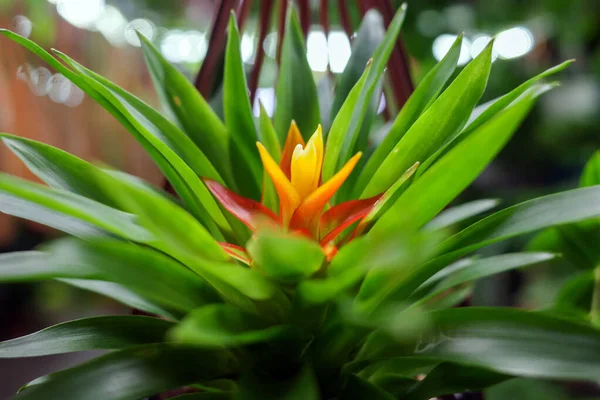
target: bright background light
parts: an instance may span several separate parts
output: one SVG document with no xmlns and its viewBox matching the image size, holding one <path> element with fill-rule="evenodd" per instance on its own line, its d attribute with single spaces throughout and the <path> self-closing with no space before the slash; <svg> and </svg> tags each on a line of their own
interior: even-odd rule
<svg viewBox="0 0 600 400">
<path fill-rule="evenodd" d="M 533 35 L 527 28 L 519 26 L 500 32 L 497 36 L 494 46 L 501 58 L 509 59 L 523 56 L 532 50 L 534 43 Z"/>
<path fill-rule="evenodd" d="M 432 49 L 435 59 L 439 61 L 446 55 L 452 46 L 455 41 L 458 37 L 457 35 L 444 34 L 437 37 L 434 41 Z M 458 63 L 461 66 L 467 64 L 471 58 L 470 49 L 471 44 L 470 40 L 465 37 L 463 37 Z"/>
<path fill-rule="evenodd" d="M 105 7 L 105 0 L 58 0 L 56 3 L 58 13 L 66 20 L 73 25 L 81 28 L 92 29 L 95 23 L 100 17 L 104 11 Z"/>
<path fill-rule="evenodd" d="M 309 64 L 312 70 L 320 72 L 327 71 L 328 61 L 329 63 L 327 40 L 323 31 L 312 31 L 308 33 L 307 44 L 307 55 Z"/>
</svg>

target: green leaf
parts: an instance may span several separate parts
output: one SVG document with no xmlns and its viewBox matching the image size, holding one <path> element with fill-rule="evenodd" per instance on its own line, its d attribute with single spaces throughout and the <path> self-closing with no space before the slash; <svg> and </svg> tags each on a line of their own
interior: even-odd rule
<svg viewBox="0 0 600 400">
<path fill-rule="evenodd" d="M 350 56 L 342 74 L 336 79 L 335 92 L 335 98 L 331 110 L 331 120 L 333 121 L 337 115 L 352 89 L 363 74 L 364 68 L 367 63 L 372 57 L 374 52 L 383 39 L 385 34 L 385 29 L 382 16 L 376 9 L 371 9 L 364 15 L 357 33 L 352 42 L 351 56 Z"/>
<path fill-rule="evenodd" d="M 585 167 L 582 174 L 580 181 L 580 187 L 584 187 L 596 185 L 600 185 L 600 151 L 597 151 L 588 162 Z"/>
<path fill-rule="evenodd" d="M 115 175 L 109 176 L 103 172 L 95 173 L 96 181 L 99 186 L 104 187 L 106 192 L 110 192 L 116 202 L 125 210 L 137 216 L 139 223 L 153 233 L 159 243 L 153 242 L 153 245 L 183 261 L 187 257 L 198 257 L 203 259 L 219 261 L 226 261 L 230 259 L 212 235 L 191 215 L 178 205 L 159 193 L 139 184 Z"/>
<path fill-rule="evenodd" d="M 446 209 L 440 213 L 425 226 L 426 229 L 435 230 L 444 229 L 477 215 L 488 211 L 496 207 L 501 201 L 497 199 L 484 199 L 473 201 Z"/>
<path fill-rule="evenodd" d="M 0 133 L 0 137 L 10 150 L 19 157 L 36 176 L 52 187 L 66 190 L 115 208 L 116 204 L 111 197 L 100 188 L 90 177 L 97 168 L 85 161 L 71 154 L 59 149 L 40 142 L 8 134 Z"/>
<path fill-rule="evenodd" d="M 156 111 L 137 98 L 106 79 L 79 64 L 66 55 L 55 50 L 59 56 L 80 73 L 81 77 L 92 87 L 106 98 L 136 129 L 142 137 L 140 141 L 149 143 L 158 150 L 183 179 L 188 188 L 192 203 L 188 204 L 185 197 L 182 193 L 182 198 L 193 214 L 209 228 L 214 227 L 215 223 L 222 231 L 227 232 L 231 230 L 219 207 L 206 187 L 200 180 L 199 176 L 216 180 L 220 183 L 224 183 L 220 176 L 206 157 L 185 134 L 172 124 Z"/>
<path fill-rule="evenodd" d="M 403 4 L 396 13 L 382 41 L 374 53 L 371 67 L 367 69 L 351 91 L 345 101 L 340 110 L 333 123 L 327 139 L 327 151 L 324 158 L 322 176 L 323 181 L 330 179 L 345 163 L 351 157 L 366 114 L 371 103 L 375 89 L 379 83 L 403 23 L 406 12 L 406 4 Z M 403 171 L 407 169 L 409 164 Z"/>
<path fill-rule="evenodd" d="M 247 249 L 258 269 L 263 271 L 272 278 L 286 282 L 296 282 L 309 277 L 320 270 L 325 260 L 325 255 L 322 249 L 317 242 L 297 235 L 285 235 L 275 232 L 265 231 L 261 231 L 247 244 Z"/>
<path fill-rule="evenodd" d="M 463 253 L 472 251 L 492 243 L 522 234 L 557 225 L 562 225 L 599 217 L 600 213 L 600 185 L 567 191 L 530 200 L 507 208 L 493 214 L 479 221 L 447 239 L 441 245 L 441 251 L 446 252 L 457 250 Z"/>
<path fill-rule="evenodd" d="M 349 375 L 347 383 L 340 396 L 340 400 L 361 400 L 365 399 L 380 400 L 393 400 L 396 398 L 381 388 L 367 381 L 362 379 L 355 375 Z"/>
<path fill-rule="evenodd" d="M 114 352 L 69 369 L 48 376 L 41 382 L 27 388 L 16 395 L 14 400 L 60 399 L 65 400 L 128 400 L 141 398 L 201 381 L 231 374 L 239 370 L 238 361 L 228 352 L 178 346 L 174 347 L 164 344 L 137 347 Z"/>
<path fill-rule="evenodd" d="M 432 105 L 423 113 L 401 138 L 378 167 L 374 175 L 367 179 L 368 183 L 362 193 L 361 198 L 371 197 L 386 190 L 391 186 L 404 171 L 417 161 L 424 161 L 432 154 L 453 134 L 463 126 L 485 89 L 491 67 L 492 43 L 485 50 L 465 67 L 457 77 Z"/>
<path fill-rule="evenodd" d="M 600 216 L 600 185 L 594 187 L 573 190 L 538 198 L 501 210 L 466 228 L 442 242 L 439 247 L 438 253 L 445 253 L 422 265 L 414 270 L 395 291 L 392 297 L 397 301 L 404 300 L 420 285 L 444 267 L 464 256 L 480 248 L 512 237 L 557 225 L 562 225 L 582 221 Z"/>
<path fill-rule="evenodd" d="M 148 231 L 137 224 L 134 216 L 89 199 L 63 190 L 48 188 L 47 186 L 20 179 L 6 174 L 0 174 L 0 212 L 43 224 L 76 236 L 85 237 L 103 235 L 110 233 L 133 241 L 146 242 L 153 238 Z"/>
<path fill-rule="evenodd" d="M 434 298 L 450 288 L 513 269 L 540 263 L 554 259 L 556 255 L 551 253 L 537 252 L 510 253 L 479 259 L 469 259 L 459 261 L 443 269 L 423 283 L 420 290 L 426 289 L 429 293 L 422 299 L 420 299 L 419 304 L 423 303 Z M 416 293 L 413 297 L 418 300 L 419 296 Z"/>
<path fill-rule="evenodd" d="M 286 328 L 282 326 L 273 326 L 259 316 L 250 314 L 225 304 L 217 304 L 202 307 L 191 312 L 183 321 L 170 331 L 169 336 L 173 341 L 205 347 L 236 347 L 251 344 L 265 342 L 276 338 L 285 332 Z"/>
<path fill-rule="evenodd" d="M 232 174 L 229 149 L 229 134 L 226 127 L 195 87 L 177 68 L 170 64 L 152 44 L 149 40 L 142 35 L 139 36 L 147 66 L 162 104 L 168 110 L 174 115 L 178 123 L 199 149 L 204 152 L 223 177 L 231 184 Z"/>
<path fill-rule="evenodd" d="M 47 247 L 52 256 L 52 261 L 62 264 L 66 268 L 78 269 L 83 268 L 95 269 L 109 281 L 116 282 L 154 303 L 179 311 L 188 311 L 205 304 L 218 302 L 219 298 L 214 291 L 199 277 L 171 258 L 152 249 L 112 240 L 98 240 L 87 242 L 71 239 L 64 239 L 52 243 Z"/>
<path fill-rule="evenodd" d="M 430 157 L 425 161 L 424 166 L 421 172 L 423 172 L 427 169 L 442 155 L 481 126 L 487 122 L 507 107 L 520 96 L 543 79 L 563 70 L 574 61 L 569 60 L 547 70 L 525 82 L 510 92 L 501 97 L 479 106 L 474 109 L 472 114 L 464 129 L 460 132 L 456 132 L 451 138 Z"/>
<path fill-rule="evenodd" d="M 112 282 L 99 280 L 83 279 L 72 279 L 58 278 L 57 280 L 74 287 L 96 293 L 112 299 L 118 302 L 134 309 L 143 311 L 152 314 L 165 317 L 171 320 L 178 320 L 177 313 L 155 304 L 147 299 L 128 289 L 122 285 Z M 80 269 L 84 268 L 80 265 Z"/>
<path fill-rule="evenodd" d="M 468 307 L 436 311 L 429 313 L 433 322 L 432 329 L 425 333 L 413 344 L 393 344 L 391 340 L 380 334 L 375 334 L 370 337 L 359 354 L 357 359 L 373 359 L 381 356 L 392 357 L 407 355 L 433 359 L 488 369 L 498 373 L 551 379 L 596 381 L 600 373 L 600 331 L 588 325 L 552 315 L 515 309 Z"/>
<path fill-rule="evenodd" d="M 173 400 L 233 400 L 235 395 L 228 393 L 215 393 L 205 392 L 203 393 L 192 393 L 173 397 L 169 399 Z"/>
<path fill-rule="evenodd" d="M 398 226 L 419 228 L 428 222 L 469 185 L 490 162 L 510 138 L 533 105 L 537 96 L 547 88 L 525 94 L 521 101 L 507 109 L 483 126 L 454 148 L 409 187 L 403 194 L 375 224 L 371 232 L 393 229 L 394 225 Z M 430 109 L 434 110 L 437 103 L 442 99 L 443 95 Z M 433 117 L 427 112 L 424 117 Z"/>
<path fill-rule="evenodd" d="M 235 172 L 236 183 L 240 190 L 240 194 L 258 200 L 260 196 L 260 190 L 262 179 L 262 165 L 256 145 L 258 138 L 258 133 L 255 126 L 248 91 L 243 63 L 241 55 L 240 38 L 234 14 L 231 14 L 229 23 L 228 40 L 226 49 L 224 85 L 224 112 L 226 125 L 230 134 L 230 147 L 232 154 L 232 167 Z"/>
<path fill-rule="evenodd" d="M 422 379 L 413 385 L 407 392 L 403 394 L 402 399 L 409 400 L 426 400 L 444 395 L 450 395 L 454 393 L 459 393 L 476 391 L 499 383 L 513 377 L 485 369 L 449 363 L 442 363 L 437 366 Z"/>
<path fill-rule="evenodd" d="M 308 366 L 304 366 L 298 373 L 288 378 L 282 378 L 276 379 L 264 373 L 259 375 L 259 370 L 252 374 L 248 374 L 242 378 L 240 386 L 240 392 L 235 399 L 242 400 L 322 400 L 320 393 L 318 382 L 312 370 Z"/>
<path fill-rule="evenodd" d="M 292 120 L 295 120 L 303 137 L 308 140 L 320 122 L 320 113 L 316 87 L 311 69 L 308 63 L 302 30 L 294 7 L 288 7 L 281 59 L 276 89 L 276 97 L 277 101 L 274 118 L 274 125 L 281 143 L 285 142 L 286 136 Z"/>
<path fill-rule="evenodd" d="M 456 67 L 462 44 L 462 34 L 457 39 L 443 59 L 426 75 L 401 109 L 390 130 L 383 140 L 377 147 L 362 171 L 354 190 L 355 198 L 361 194 L 376 171 L 399 141 L 419 117 L 431 104 L 436 98 L 452 75 Z"/>
<path fill-rule="evenodd" d="M 62 323 L 31 334 L 14 339 L 0 342 L 0 358 L 7 358 L 28 357 L 75 352 L 90 350 L 107 349 L 113 350 L 146 344 L 158 343 L 163 341 L 168 330 L 172 327 L 173 323 L 156 318 L 140 316 L 104 316 L 81 319 Z"/>
<path fill-rule="evenodd" d="M 98 271 L 93 268 L 87 268 L 83 266 L 77 269 L 72 269 L 50 261 L 48 253 L 39 251 L 22 251 L 20 252 L 12 252 L 0 255 L 0 282 L 6 283 L 15 282 L 23 282 L 43 280 L 57 278 L 81 278 L 86 279 L 98 277 Z"/>
<path fill-rule="evenodd" d="M 563 284 L 554 300 L 552 310 L 556 312 L 563 313 L 580 317 L 588 318 L 593 299 L 593 295 L 595 286 L 595 282 L 594 271 L 586 271 L 570 278 Z"/>
</svg>

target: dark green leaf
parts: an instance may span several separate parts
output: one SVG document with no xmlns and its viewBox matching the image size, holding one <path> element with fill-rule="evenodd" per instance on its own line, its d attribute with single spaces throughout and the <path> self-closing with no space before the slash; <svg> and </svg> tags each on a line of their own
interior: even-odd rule
<svg viewBox="0 0 600 400">
<path fill-rule="evenodd" d="M 235 398 L 233 394 L 227 393 L 215 393 L 206 392 L 202 393 L 195 393 L 187 394 L 170 398 L 172 400 L 232 400 Z"/>
<path fill-rule="evenodd" d="M 164 317 L 173 320 L 177 320 L 179 313 L 169 310 L 155 304 L 143 297 L 121 285 L 113 282 L 87 279 L 70 279 L 60 278 L 56 280 L 83 290 L 90 291 L 112 299 L 131 308 Z M 81 265 L 79 269 L 83 268 Z"/>
<path fill-rule="evenodd" d="M 375 224 L 371 232 L 381 231 L 393 229 L 398 226 L 419 228 L 428 222 L 469 185 L 490 162 L 510 138 L 533 105 L 538 95 L 549 88 L 540 88 L 525 95 L 520 102 L 507 109 L 483 126 L 454 148 L 409 187 L 403 194 Z M 444 98 L 444 94 L 421 118 L 430 118 L 432 123 L 436 118 L 429 111 L 435 110 L 436 105 Z"/>
<path fill-rule="evenodd" d="M 225 61 L 224 92 L 224 112 L 226 125 L 230 134 L 230 147 L 232 154 L 232 167 L 235 172 L 236 183 L 240 190 L 240 194 L 257 200 L 260 199 L 260 188 L 262 180 L 262 165 L 256 145 L 258 138 L 258 133 L 254 123 L 251 106 L 248 95 L 245 72 L 241 55 L 240 37 L 233 13 L 230 18 Z"/>
<path fill-rule="evenodd" d="M 423 162 L 432 154 L 453 134 L 463 126 L 484 91 L 491 68 L 491 61 L 492 45 L 490 44 L 481 54 L 465 67 L 457 77 L 432 105 L 423 113 L 401 138 L 378 167 L 373 177 L 369 179 L 360 198 L 370 197 L 386 190 L 391 186 L 404 171 L 417 161 Z"/>
<path fill-rule="evenodd" d="M 494 199 L 484 199 L 480 200 L 476 200 L 449 208 L 443 211 L 430 221 L 425 227 L 427 229 L 442 229 L 450 227 L 452 225 L 495 208 L 500 202 L 500 200 Z"/>
<path fill-rule="evenodd" d="M 499 211 L 468 227 L 448 239 L 441 244 L 441 251 L 446 252 L 458 250 L 462 253 L 473 251 L 486 245 L 518 235 L 557 225 L 562 225 L 599 217 L 600 213 L 600 185 L 573 190 L 546 196 L 524 202 Z"/>
<path fill-rule="evenodd" d="M 187 315 L 185 319 L 170 332 L 169 336 L 173 341 L 205 347 L 235 347 L 255 343 L 265 342 L 275 338 L 285 332 L 285 326 L 273 326 L 258 316 L 249 314 L 226 304 L 216 304 L 199 308 Z"/>
<path fill-rule="evenodd" d="M 311 69 L 308 63 L 302 30 L 294 7 L 288 7 L 288 14 L 286 18 L 286 26 L 284 35 L 280 66 L 276 89 L 276 97 L 277 101 L 274 118 L 274 125 L 281 143 L 284 143 L 289 128 L 292 120 L 296 121 L 301 133 L 306 141 L 312 135 L 320 121 L 320 113 L 316 87 Z"/>
<path fill-rule="evenodd" d="M 151 249 L 122 242 L 107 240 L 97 240 L 90 243 L 72 239 L 65 239 L 52 243 L 48 249 L 53 257 L 53 261 L 61 264 L 66 268 L 71 268 L 75 270 L 82 268 L 97 270 L 110 281 L 118 283 L 153 302 L 176 310 L 187 311 L 209 303 L 214 303 L 220 301 L 214 291 L 199 277 L 171 258 Z"/>
<path fill-rule="evenodd" d="M 554 301 L 553 310 L 562 313 L 588 318 L 593 300 L 593 295 L 595 287 L 595 279 L 593 271 L 587 271 L 572 277 L 565 282 L 558 293 Z"/>
<path fill-rule="evenodd" d="M 249 374 L 242 379 L 240 386 L 240 392 L 236 399 L 243 400 L 321 400 L 321 397 L 318 384 L 313 372 L 307 365 L 296 374 L 286 379 L 283 378 L 275 379 L 265 374 L 261 374 L 257 371 L 253 374 Z"/>
<path fill-rule="evenodd" d="M 280 280 L 287 282 L 296 282 L 309 277 L 320 270 L 325 260 L 325 255 L 322 249 L 317 242 L 297 235 L 283 235 L 279 233 L 263 231 L 258 234 L 248 243 L 247 248 L 249 253 L 257 267 L 271 277 Z"/>
<path fill-rule="evenodd" d="M 394 396 L 393 396 L 381 388 L 367 381 L 362 379 L 355 375 L 349 375 L 347 383 L 340 396 L 340 400 L 362 400 L 366 399 L 375 400 L 394 400 Z"/>
<path fill-rule="evenodd" d="M 351 56 L 348 61 L 342 74 L 336 79 L 335 94 L 335 99 L 331 109 L 330 119 L 334 120 L 350 92 L 363 73 L 365 66 L 372 56 L 377 47 L 383 40 L 385 33 L 385 29 L 382 16 L 375 9 L 371 9 L 364 15 L 357 33 L 352 42 Z"/>
<path fill-rule="evenodd" d="M 105 316 L 81 319 L 58 324 L 34 333 L 11 340 L 0 342 L 0 358 L 29 357 L 91 350 L 106 349 L 115 350 L 145 344 L 158 343 L 164 341 L 167 330 L 172 327 L 173 323 L 156 318 L 140 316 Z"/>
<path fill-rule="evenodd" d="M 326 181 L 334 175 L 336 171 L 344 165 L 351 157 L 366 114 L 371 104 L 375 90 L 381 79 L 382 75 L 403 23 L 406 12 L 406 4 L 403 4 L 396 13 L 382 41 L 374 53 L 371 67 L 363 75 L 365 82 L 361 82 L 363 78 L 358 81 L 346 99 L 349 105 L 345 112 L 343 105 L 335 119 L 327 139 L 327 150 L 323 163 L 322 180 Z M 336 124 L 336 119 L 351 118 L 347 121 L 341 121 Z M 402 172 L 410 167 L 409 164 Z M 352 93 L 355 89 L 357 93 Z M 354 107 L 349 106 L 354 103 Z M 349 111 L 353 108 L 353 112 Z"/>
<path fill-rule="evenodd" d="M 424 302 L 437 296 L 446 290 L 464 283 L 468 283 L 489 276 L 514 269 L 535 264 L 554 259 L 557 255 L 550 253 L 537 252 L 523 253 L 512 253 L 478 259 L 469 259 L 459 261 L 443 269 L 425 282 L 420 289 L 430 288 L 429 294 L 418 303 Z M 414 297 L 418 300 L 418 294 Z"/>
<path fill-rule="evenodd" d="M 462 43 L 462 34 L 455 42 L 446 55 L 423 79 L 400 111 L 393 124 L 390 130 L 383 140 L 377 147 L 362 171 L 354 191 L 355 197 L 359 196 L 363 191 L 372 177 L 388 155 L 422 113 L 426 110 L 437 97 L 448 80 L 452 75 L 456 67 L 460 52 Z"/>
<path fill-rule="evenodd" d="M 109 233 L 138 242 L 146 242 L 151 240 L 152 236 L 148 231 L 137 224 L 134 216 L 81 196 L 59 189 L 53 189 L 43 185 L 4 174 L 0 174 L 0 212 L 37 222 L 57 229 L 76 236 L 85 237 L 103 235 Z"/>
<path fill-rule="evenodd" d="M 443 395 L 450 395 L 454 393 L 459 393 L 476 391 L 496 384 L 511 378 L 512 376 L 507 375 L 480 368 L 473 367 L 448 363 L 441 363 L 425 376 L 426 377 L 413 385 L 402 397 L 402 399 L 409 400 L 426 400 Z"/>
<path fill-rule="evenodd" d="M 382 334 L 373 334 L 366 343 L 357 359 L 370 359 L 382 356 L 389 357 L 409 355 L 484 368 L 500 373 L 514 375 L 554 379 L 596 381 L 600 373 L 600 331 L 588 325 L 552 315 L 515 309 L 467 307 L 430 312 L 433 328 L 426 332 L 413 344 L 394 344 Z"/>
<path fill-rule="evenodd" d="M 59 263 L 52 262 L 48 253 L 39 251 L 24 251 L 20 252 L 14 252 L 0 255 L 0 282 L 23 282 L 43 280 L 57 278 L 81 278 L 85 279 L 98 277 L 98 271 L 93 268 L 86 268 L 84 265 L 76 269 L 70 268 Z"/>
<path fill-rule="evenodd" d="M 164 107 L 174 115 L 177 121 L 198 148 L 204 152 L 223 177 L 232 178 L 232 171 L 229 161 L 229 135 L 225 126 L 206 101 L 194 86 L 180 71 L 169 63 L 144 35 L 139 35 L 147 65 L 151 75 L 157 92 Z"/>
<path fill-rule="evenodd" d="M 59 399 L 64 400 L 127 400 L 138 399 L 207 379 L 212 379 L 238 372 L 239 362 L 228 352 L 159 344 L 138 347 L 114 352 L 75 367 L 48 376 L 41 382 L 25 389 L 15 396 L 15 400 Z"/>
</svg>

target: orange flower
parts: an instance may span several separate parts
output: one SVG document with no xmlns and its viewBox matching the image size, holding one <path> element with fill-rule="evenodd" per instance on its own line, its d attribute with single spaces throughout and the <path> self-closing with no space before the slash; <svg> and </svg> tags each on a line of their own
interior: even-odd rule
<svg viewBox="0 0 600 400">
<path fill-rule="evenodd" d="M 228 211 L 254 231 L 258 228 L 260 221 L 269 221 L 285 230 L 299 233 L 319 241 L 329 259 L 333 257 L 337 251 L 334 241 L 338 235 L 351 225 L 367 216 L 382 195 L 362 200 L 355 200 L 339 204 L 323 212 L 326 205 L 348 177 L 360 159 L 362 153 L 357 153 L 332 177 L 325 183 L 320 182 L 325 148 L 320 124 L 306 145 L 296 125 L 292 120 L 279 166 L 274 160 L 264 146 L 257 141 L 257 145 L 264 168 L 273 182 L 279 198 L 280 211 L 278 216 L 259 202 L 239 196 L 212 180 L 205 179 L 206 186 Z M 233 257 L 244 262 L 251 262 L 242 248 L 229 244 L 223 244 L 223 248 Z"/>
</svg>

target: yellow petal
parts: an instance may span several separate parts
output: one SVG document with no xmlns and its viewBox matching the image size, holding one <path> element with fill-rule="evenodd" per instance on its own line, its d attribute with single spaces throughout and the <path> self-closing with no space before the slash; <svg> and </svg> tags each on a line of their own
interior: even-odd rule
<svg viewBox="0 0 600 400">
<path fill-rule="evenodd" d="M 301 204 L 296 211 L 290 223 L 291 228 L 299 228 L 304 227 L 309 229 L 311 233 L 317 237 L 320 217 L 323 208 L 348 177 L 358 162 L 363 153 L 359 152 L 349 160 L 343 168 L 339 171 L 329 180 L 308 196 Z"/>
<path fill-rule="evenodd" d="M 280 203 L 280 215 L 283 225 L 287 226 L 295 210 L 300 203 L 300 199 L 299 195 L 281 169 L 273 159 L 265 148 L 261 143 L 257 142 L 257 145 L 263 165 L 273 182 L 279 197 Z"/>
<path fill-rule="evenodd" d="M 291 162 L 293 153 L 298 144 L 302 145 L 304 147 L 305 143 L 297 126 L 294 120 L 292 120 L 281 157 L 280 166 L 285 175 L 290 179 L 291 175 Z"/>
<path fill-rule="evenodd" d="M 291 172 L 291 180 L 292 184 L 302 199 L 306 198 L 318 188 L 323 158 L 323 140 L 321 127 L 319 126 L 304 148 L 300 144 L 296 146 L 292 155 Z"/>
</svg>

